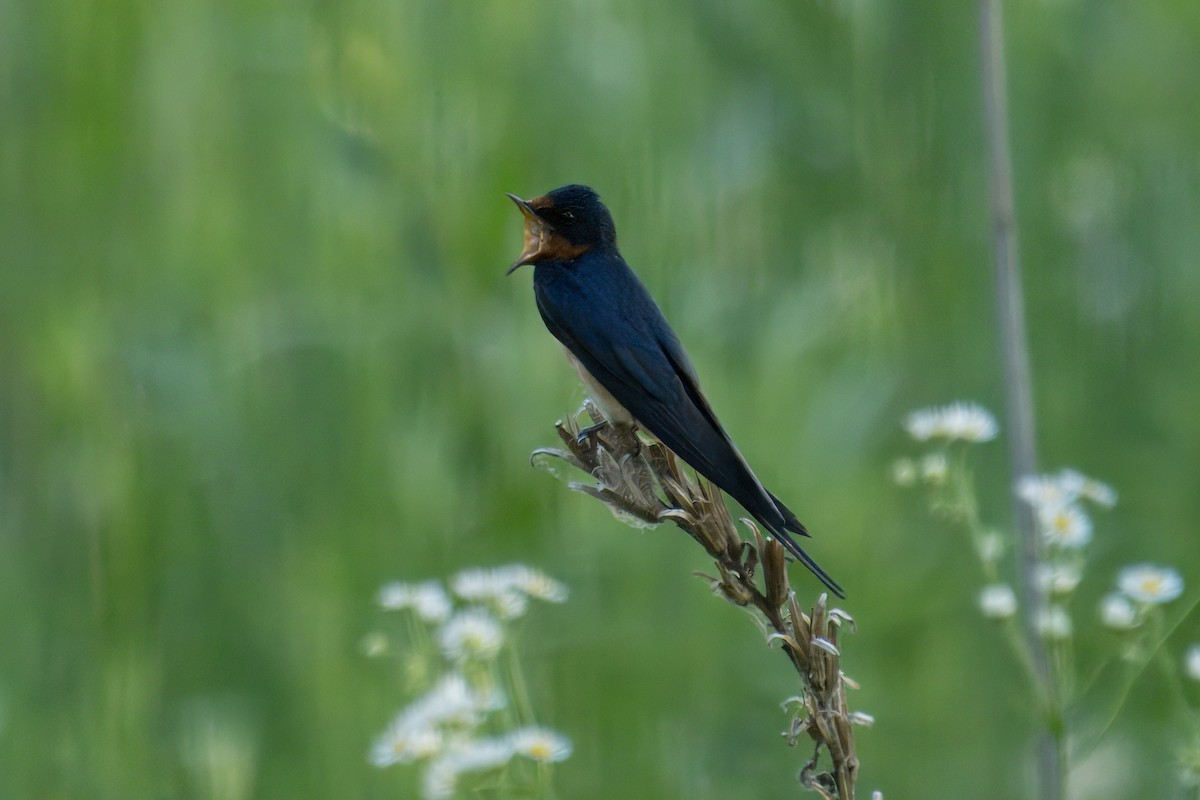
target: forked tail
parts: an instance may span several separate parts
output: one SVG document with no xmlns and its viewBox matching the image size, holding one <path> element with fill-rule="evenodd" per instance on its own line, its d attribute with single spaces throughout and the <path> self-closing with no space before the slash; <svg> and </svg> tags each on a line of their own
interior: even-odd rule
<svg viewBox="0 0 1200 800">
<path fill-rule="evenodd" d="M 839 598 L 845 598 L 844 592 L 840 585 L 825 572 L 794 540 L 786 531 L 770 531 L 792 556 L 798 561 L 802 563 L 832 592 Z"/>
</svg>

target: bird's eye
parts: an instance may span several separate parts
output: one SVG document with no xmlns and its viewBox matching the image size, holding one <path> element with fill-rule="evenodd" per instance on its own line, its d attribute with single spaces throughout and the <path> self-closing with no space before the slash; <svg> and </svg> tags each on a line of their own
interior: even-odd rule
<svg viewBox="0 0 1200 800">
<path fill-rule="evenodd" d="M 560 213 L 564 219 L 568 221 L 574 221 L 575 218 L 574 213 L 568 210 L 565 210 Z"/>
</svg>

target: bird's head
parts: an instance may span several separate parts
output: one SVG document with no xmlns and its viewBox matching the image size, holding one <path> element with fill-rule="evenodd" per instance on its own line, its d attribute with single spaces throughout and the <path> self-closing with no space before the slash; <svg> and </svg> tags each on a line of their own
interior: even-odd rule
<svg viewBox="0 0 1200 800">
<path fill-rule="evenodd" d="M 595 191 L 586 186 L 574 184 L 556 189 L 546 194 L 526 201 L 513 194 L 507 194 L 519 208 L 525 219 L 524 250 L 509 269 L 508 274 L 524 265 L 546 260 L 572 260 L 594 248 L 616 249 L 615 227 L 611 215 Z"/>
</svg>

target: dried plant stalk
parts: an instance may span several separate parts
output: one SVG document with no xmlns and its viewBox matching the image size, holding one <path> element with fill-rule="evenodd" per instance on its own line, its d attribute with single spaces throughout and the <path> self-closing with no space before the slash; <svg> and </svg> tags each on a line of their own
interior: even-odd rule
<svg viewBox="0 0 1200 800">
<path fill-rule="evenodd" d="M 789 582 L 784 548 L 778 541 L 764 537 L 753 522 L 742 518 L 754 541 L 744 540 L 725 506 L 720 490 L 707 480 L 687 474 L 674 454 L 659 442 L 642 440 L 632 429 L 610 425 L 590 402 L 584 406 L 594 424 L 582 435 L 575 417 L 555 425 L 565 448 L 541 448 L 531 455 L 535 465 L 548 465 L 548 460 L 561 460 L 590 475 L 595 483 L 569 482 L 570 488 L 602 500 L 617 517 L 637 525 L 673 522 L 706 550 L 716 563 L 717 577 L 705 576 L 715 592 L 737 606 L 756 609 L 765 621 L 768 642 L 778 641 L 801 679 L 803 693 L 794 699 L 798 709 L 786 734 L 789 744 L 796 746 L 805 735 L 814 743 L 813 753 L 800 772 L 800 783 L 829 800 L 853 800 L 859 766 L 852 723 L 870 723 L 869 715 L 851 713 L 846 702 L 846 686 L 857 687 L 840 671 L 839 628 L 854 621 L 843 610 L 827 608 L 827 595 L 823 592 L 808 615 L 800 608 Z M 828 766 L 822 770 L 822 753 L 828 753 Z"/>
<path fill-rule="evenodd" d="M 989 162 L 995 297 L 1003 366 L 1010 464 L 1014 481 L 1036 473 L 1036 445 L 1031 367 L 1026 333 L 1010 147 L 1002 8 L 1001 0 L 980 0 L 980 40 L 987 153 Z M 1066 796 L 1067 763 L 1065 729 L 1062 723 L 1062 705 L 1051 659 L 1037 630 L 1036 613 L 1047 602 L 1035 576 L 1040 552 L 1032 507 L 1014 497 L 1014 508 L 1020 546 L 1018 552 L 1018 586 L 1025 611 L 1024 625 L 1025 643 L 1042 693 L 1048 698 L 1050 707 L 1045 728 L 1035 740 L 1041 800 L 1060 800 Z"/>
</svg>

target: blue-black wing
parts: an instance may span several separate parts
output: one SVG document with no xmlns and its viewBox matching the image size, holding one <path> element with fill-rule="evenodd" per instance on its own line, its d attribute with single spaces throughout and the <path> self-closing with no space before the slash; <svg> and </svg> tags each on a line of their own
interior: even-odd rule
<svg viewBox="0 0 1200 800">
<path fill-rule="evenodd" d="M 570 267 L 548 265 L 535 278 L 535 294 L 539 310 L 548 329 L 613 397 L 648 431 L 692 467 L 736 500 L 839 597 L 843 590 L 796 543 L 786 531 L 808 535 L 796 516 L 762 486 L 716 417 L 700 388 L 694 368 L 673 331 L 643 285 L 622 261 L 608 256 L 604 262 L 576 263 Z M 603 271 L 602 275 L 583 276 L 584 270 Z"/>
</svg>

